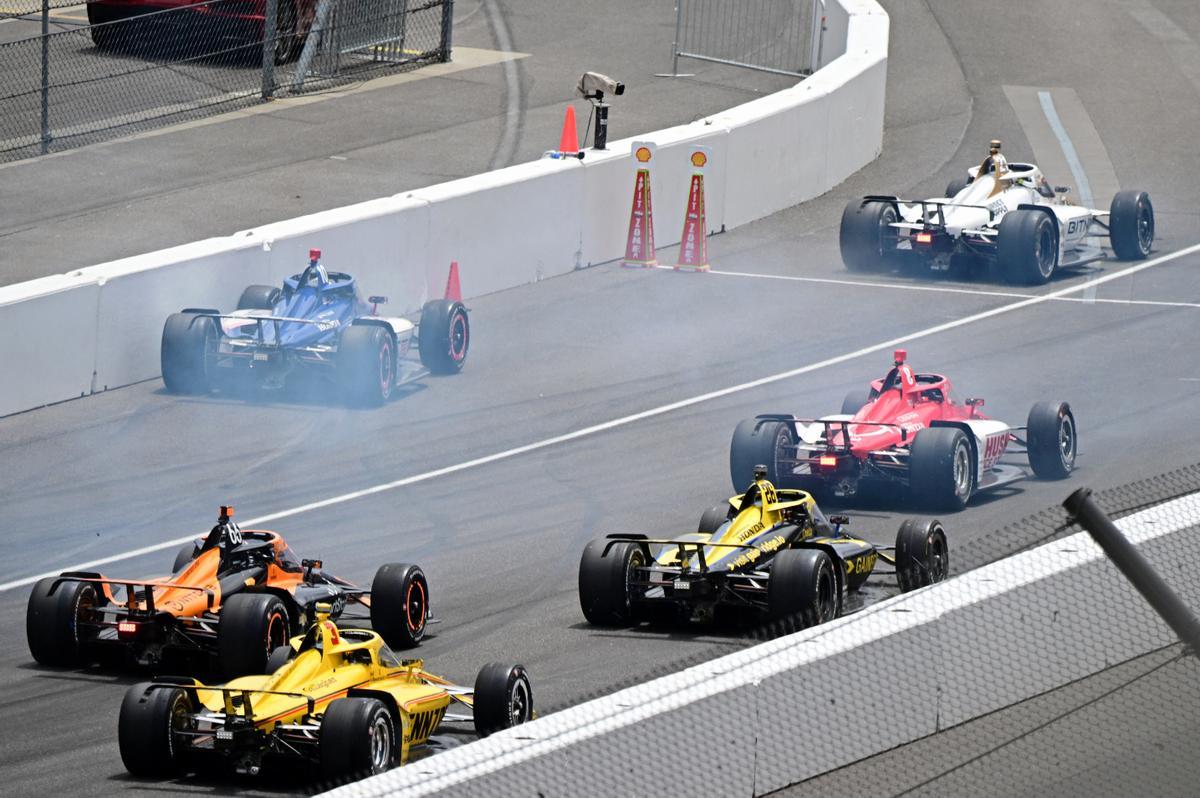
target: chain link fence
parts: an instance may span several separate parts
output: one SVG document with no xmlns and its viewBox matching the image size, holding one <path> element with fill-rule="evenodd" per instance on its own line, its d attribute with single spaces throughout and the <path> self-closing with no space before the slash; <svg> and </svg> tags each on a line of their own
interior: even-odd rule
<svg viewBox="0 0 1200 798">
<path fill-rule="evenodd" d="M 672 76 L 679 76 L 678 61 L 682 58 L 718 63 L 789 76 L 803 77 L 813 73 L 819 56 L 822 27 L 819 23 L 824 0 L 677 0 L 675 36 L 672 49 Z"/>
<path fill-rule="evenodd" d="M 275 98 L 377 76 L 382 71 L 414 68 L 424 64 L 450 60 L 453 0 L 181 0 L 100 0 L 87 4 L 88 25 L 51 33 L 43 18 L 42 35 L 0 43 L 0 68 L 5 77 L 0 93 L 0 162 L 54 152 L 159 126 L 189 120 Z"/>
</svg>

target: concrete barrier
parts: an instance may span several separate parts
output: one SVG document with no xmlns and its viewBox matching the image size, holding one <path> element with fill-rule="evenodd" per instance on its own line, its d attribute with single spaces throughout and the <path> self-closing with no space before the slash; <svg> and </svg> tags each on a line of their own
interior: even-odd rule
<svg viewBox="0 0 1200 798">
<path fill-rule="evenodd" d="M 302 268 L 309 247 L 322 248 L 328 266 L 356 274 L 365 292 L 390 296 L 389 313 L 410 313 L 443 290 L 449 261 L 459 261 L 462 287 L 468 297 L 498 291 L 622 257 L 634 176 L 629 140 L 612 142 L 609 152 L 590 151 L 584 162 L 543 160 L 81 270 L 76 277 L 51 278 L 5 289 L 0 298 L 0 330 L 19 329 L 46 309 L 58 310 L 59 325 L 40 324 L 42 335 L 12 337 L 0 356 L 0 369 L 29 375 L 28 383 L 0 394 L 0 415 L 157 377 L 162 323 L 168 314 L 188 305 L 232 309 L 246 284 L 275 283 Z M 705 183 L 706 219 L 709 233 L 744 224 L 823 193 L 880 154 L 887 51 L 887 16 L 873 0 L 827 0 L 829 21 L 822 69 L 797 86 L 696 122 L 638 136 L 658 144 L 652 185 L 658 246 L 673 245 L 680 237 L 691 169 L 687 156 L 695 144 L 710 147 L 711 159 Z"/>
<path fill-rule="evenodd" d="M 663 788 L 654 778 L 684 779 L 688 795 L 763 795 L 1047 692 L 1174 642 L 1172 634 L 1085 533 L 1080 533 L 967 573 L 942 584 L 886 600 L 859 613 L 594 700 L 327 794 L 335 797 L 410 796 L 644 795 Z M 1200 558 L 1200 494 L 1193 494 L 1124 518 L 1117 524 L 1157 568 L 1170 575 Z M 1193 605 L 1200 604 L 1200 581 L 1172 585 Z"/>
</svg>

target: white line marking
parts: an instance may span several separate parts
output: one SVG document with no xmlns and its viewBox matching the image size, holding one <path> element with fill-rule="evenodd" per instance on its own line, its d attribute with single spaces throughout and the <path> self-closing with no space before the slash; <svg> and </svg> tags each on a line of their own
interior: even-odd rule
<svg viewBox="0 0 1200 798">
<path fill-rule="evenodd" d="M 1058 140 L 1080 193 L 1081 204 L 1088 208 L 1093 207 L 1093 202 L 1091 188 L 1084 170 L 1073 143 L 1057 113 L 1051 94 L 1047 91 L 1038 91 L 1038 97 L 1047 121 Z"/>
<path fill-rule="evenodd" d="M 717 270 L 710 270 L 710 274 L 725 276 L 826 284 L 845 286 L 961 294 L 1005 298 L 1029 298 L 1039 296 L 1035 294 L 978 289 L 972 289 L 900 283 L 890 283 L 829 278 L 819 278 Z M 1095 298 L 1096 285 L 1092 285 L 1084 291 L 1085 297 L 1054 297 L 1053 301 L 1084 303 L 1090 304 L 1095 303 L 1200 308 L 1200 303 L 1150 300 Z M 674 272 L 674 267 L 660 265 L 655 268 Z"/>
<path fill-rule="evenodd" d="M 461 463 L 336 496 L 240 522 L 243 528 L 253 528 L 261 524 L 340 504 L 489 464 L 575 440 L 710 401 L 809 373 L 943 332 L 1036 305 L 1140 272 L 1200 251 L 1199 243 L 1084 283 L 1067 287 L 933 326 L 800 367 L 678 401 Z M 196 533 L 85 563 L 69 566 L 0 584 L 0 592 L 29 585 L 44 577 L 58 575 L 61 571 L 88 570 L 97 566 L 170 548 L 197 538 Z"/>
</svg>

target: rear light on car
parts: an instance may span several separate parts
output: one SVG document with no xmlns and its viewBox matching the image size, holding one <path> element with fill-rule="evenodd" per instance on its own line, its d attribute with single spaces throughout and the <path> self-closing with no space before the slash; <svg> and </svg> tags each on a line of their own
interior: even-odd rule
<svg viewBox="0 0 1200 798">
<path fill-rule="evenodd" d="M 920 244 L 928 244 L 932 243 L 933 237 L 933 233 L 926 231 L 916 233 L 916 242 Z"/>
<path fill-rule="evenodd" d="M 832 455 L 823 455 L 819 457 L 819 465 L 823 468 L 836 468 L 838 460 L 836 456 Z"/>
<path fill-rule="evenodd" d="M 131 639 L 137 636 L 140 626 L 137 622 L 129 621 L 120 621 L 117 625 L 118 638 L 123 639 Z"/>
</svg>

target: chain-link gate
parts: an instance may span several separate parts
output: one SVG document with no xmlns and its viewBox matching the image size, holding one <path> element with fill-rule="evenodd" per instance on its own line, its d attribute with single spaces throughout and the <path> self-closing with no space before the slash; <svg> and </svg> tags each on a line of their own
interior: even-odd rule
<svg viewBox="0 0 1200 798">
<path fill-rule="evenodd" d="M 363 78 L 380 69 L 410 68 L 450 58 L 453 0 L 199 0 L 94 0 L 85 5 L 88 24 L 50 33 L 51 10 L 63 8 L 63 0 L 48 0 L 39 13 L 31 9 L 14 22 L 32 27 L 40 21 L 41 34 L 0 43 L 0 69 L 6 78 L 0 91 L 0 161 L 14 160 L 64 149 L 260 102 L 281 95 Z"/>
<path fill-rule="evenodd" d="M 800 77 L 811 75 L 819 62 L 824 0 L 677 0 L 675 38 L 672 47 L 672 72 L 669 76 L 682 76 L 678 70 L 679 58 L 686 58 L 735 66 L 777 74 Z"/>
</svg>

